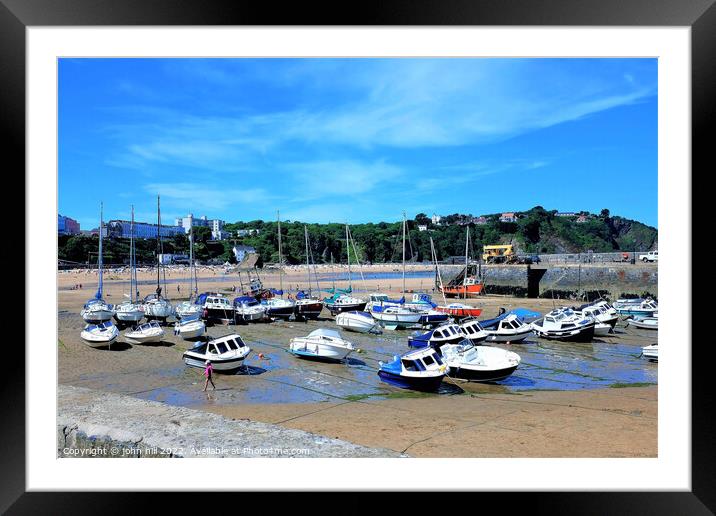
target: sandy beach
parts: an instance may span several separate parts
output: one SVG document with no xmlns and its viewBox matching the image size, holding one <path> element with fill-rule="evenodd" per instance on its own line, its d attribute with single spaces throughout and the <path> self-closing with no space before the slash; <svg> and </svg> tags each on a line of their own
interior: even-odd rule
<svg viewBox="0 0 716 516">
<path fill-rule="evenodd" d="M 78 311 L 96 289 L 97 271 L 62 271 L 58 273 L 58 361 L 59 383 L 124 394 L 220 414 L 235 419 L 250 419 L 308 431 L 365 445 L 385 448 L 419 457 L 655 457 L 657 453 L 657 392 L 658 366 L 640 358 L 641 347 L 656 342 L 657 334 L 627 328 L 620 322 L 614 336 L 597 339 L 591 344 L 556 343 L 534 338 L 519 344 L 499 344 L 521 355 L 521 367 L 507 380 L 495 385 L 445 381 L 445 388 L 435 394 L 422 394 L 393 388 L 377 380 L 377 363 L 407 349 L 408 330 L 387 332 L 380 336 L 344 333 L 359 349 L 346 364 L 322 364 L 298 360 L 284 351 L 291 337 L 304 335 L 319 327 L 336 328 L 327 310 L 317 322 L 281 322 L 209 327 L 209 335 L 217 336 L 236 331 L 252 347 L 246 374 L 216 376 L 217 390 L 203 394 L 201 370 L 185 367 L 180 355 L 193 344 L 175 337 L 170 326 L 162 343 L 146 346 L 126 344 L 121 336 L 110 350 L 91 349 L 78 336 L 84 324 Z M 379 291 L 398 296 L 402 286 L 401 265 L 363 267 L 363 272 L 381 275 L 352 285 L 357 292 Z M 496 315 L 500 308 L 524 307 L 543 312 L 553 308 L 553 300 L 485 296 L 466 302 L 483 308 L 483 318 Z M 221 267 L 199 269 L 199 291 L 241 289 L 237 272 L 226 274 Z M 305 267 L 289 267 L 280 280 L 277 270 L 260 270 L 263 285 L 293 290 L 308 287 Z M 104 296 L 109 303 L 120 303 L 128 291 L 128 271 L 111 270 L 104 273 Z M 174 301 L 186 297 L 189 275 L 186 267 L 166 270 L 168 296 Z M 406 278 L 406 290 L 432 290 L 431 267 L 411 264 L 406 271 L 420 276 Z M 346 267 L 322 268 L 323 288 L 346 286 Z M 155 289 L 156 271 L 146 270 L 139 273 L 141 296 L 147 295 Z M 81 282 L 83 289 L 72 289 Z"/>
</svg>

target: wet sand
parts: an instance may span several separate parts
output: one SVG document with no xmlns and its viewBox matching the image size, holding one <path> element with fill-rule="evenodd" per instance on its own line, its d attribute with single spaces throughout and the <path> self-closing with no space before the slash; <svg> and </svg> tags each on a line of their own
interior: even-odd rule
<svg viewBox="0 0 716 516">
<path fill-rule="evenodd" d="M 324 364 L 297 359 L 285 351 L 291 337 L 305 335 L 317 327 L 337 328 L 326 310 L 319 322 L 281 322 L 209 327 L 208 335 L 217 336 L 236 331 L 254 350 L 247 360 L 248 373 L 216 376 L 217 391 L 203 393 L 202 371 L 184 365 L 180 354 L 193 345 L 174 336 L 170 326 L 162 344 L 141 346 L 124 343 L 122 337 L 108 350 L 88 348 L 78 336 L 84 324 L 78 310 L 93 292 L 90 285 L 97 272 L 81 274 L 58 274 L 59 326 L 58 359 L 60 383 L 114 392 L 217 413 L 234 418 L 271 422 L 369 446 L 377 446 L 427 457 L 653 457 L 657 455 L 657 365 L 639 358 L 641 347 L 657 341 L 656 331 L 626 329 L 620 322 L 615 336 L 596 339 L 592 344 L 555 343 L 534 338 L 519 344 L 497 344 L 522 356 L 520 368 L 508 379 L 496 385 L 446 381 L 439 394 L 421 394 L 394 388 L 379 381 L 376 372 L 378 363 L 406 350 L 409 331 L 386 331 L 381 337 L 343 332 L 362 351 L 353 354 L 347 364 Z M 544 312 L 552 308 L 552 301 L 489 296 L 467 301 L 483 308 L 483 318 L 496 315 L 500 306 L 507 308 L 521 306 Z M 109 302 L 120 303 L 128 276 L 105 274 L 105 297 Z M 367 280 L 360 290 L 381 290 L 394 296 L 402 285 L 400 278 Z M 214 273 L 199 280 L 199 291 L 216 289 Z M 418 290 L 433 280 L 423 278 L 408 278 L 406 288 Z M 260 273 L 265 285 L 278 286 L 278 274 Z M 289 278 L 300 282 L 305 271 L 298 270 L 284 276 L 284 289 Z M 82 276 L 83 290 L 67 290 Z M 237 278 L 235 273 L 220 283 L 231 285 Z M 142 295 L 148 294 L 152 286 L 140 286 Z M 174 278 L 181 279 L 182 271 L 176 271 Z"/>
</svg>

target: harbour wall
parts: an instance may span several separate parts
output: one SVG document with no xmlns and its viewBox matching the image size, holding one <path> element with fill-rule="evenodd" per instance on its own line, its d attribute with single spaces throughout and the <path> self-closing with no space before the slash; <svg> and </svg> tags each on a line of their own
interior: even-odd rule
<svg viewBox="0 0 716 516">
<path fill-rule="evenodd" d="M 58 385 L 57 457 L 113 458 L 188 457 L 239 457 L 243 458 L 290 457 L 333 457 L 342 458 L 365 457 L 408 457 L 392 450 L 365 447 L 352 443 L 275 425 L 246 420 L 235 420 L 218 415 L 117 394 L 64 385 Z"/>
<path fill-rule="evenodd" d="M 589 297 L 596 297 L 597 293 L 602 293 L 613 299 L 626 295 L 642 295 L 647 293 L 658 297 L 658 266 L 654 264 L 643 264 L 615 263 L 609 264 L 586 264 L 506 265 L 482 265 L 486 294 L 505 294 L 524 297 L 563 297 L 575 295 L 579 293 L 593 293 Z M 439 267 L 444 283 L 461 271 L 463 266 L 445 266 Z"/>
</svg>

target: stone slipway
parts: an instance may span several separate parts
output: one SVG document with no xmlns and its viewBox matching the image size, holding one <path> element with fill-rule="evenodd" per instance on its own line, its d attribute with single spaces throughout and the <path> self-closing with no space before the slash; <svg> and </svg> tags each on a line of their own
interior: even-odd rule
<svg viewBox="0 0 716 516">
<path fill-rule="evenodd" d="M 59 457 L 237 457 L 241 458 L 266 457 L 326 457 L 343 458 L 366 457 L 406 457 L 392 450 L 365 447 L 341 440 L 326 437 L 304 431 L 284 428 L 276 425 L 245 420 L 234 420 L 223 416 L 121 395 L 65 385 L 58 385 L 57 445 Z"/>
</svg>

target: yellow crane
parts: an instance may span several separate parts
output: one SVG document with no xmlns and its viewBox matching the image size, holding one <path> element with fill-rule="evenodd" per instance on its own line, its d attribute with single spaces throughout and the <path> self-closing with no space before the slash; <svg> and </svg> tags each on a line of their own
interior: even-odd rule
<svg viewBox="0 0 716 516">
<path fill-rule="evenodd" d="M 484 245 L 482 258 L 485 263 L 513 263 L 517 258 L 513 250 L 513 245 L 509 244 L 503 245 Z"/>
</svg>

